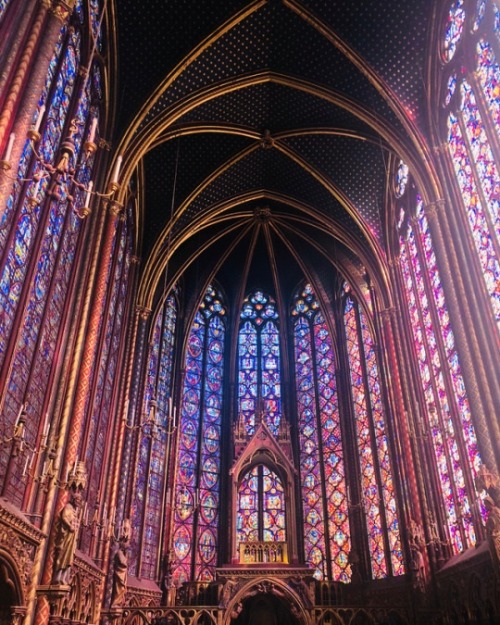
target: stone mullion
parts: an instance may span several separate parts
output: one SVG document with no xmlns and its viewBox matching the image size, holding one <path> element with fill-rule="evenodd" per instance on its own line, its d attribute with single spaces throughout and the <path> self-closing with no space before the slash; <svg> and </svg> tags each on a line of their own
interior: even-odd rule
<svg viewBox="0 0 500 625">
<path fill-rule="evenodd" d="M 50 0 L 40 0 L 40 5 L 34 20 L 16 71 L 10 83 L 9 90 L 0 113 L 0 146 L 6 146 L 9 131 L 14 131 L 16 136 L 10 162 L 12 167 L 11 171 L 17 172 L 17 167 L 25 144 L 27 132 L 31 125 L 33 115 L 47 78 L 48 69 L 63 25 L 68 22 L 73 6 L 73 1 L 64 2 L 57 0 L 52 9 Z M 6 203 L 11 191 L 12 182 L 4 173 L 0 175 L 0 219 L 5 209 Z M 2 147 L 1 157 L 6 148 Z M 29 80 L 29 90 L 25 89 Z"/>
<path fill-rule="evenodd" d="M 445 244 L 453 240 L 444 211 L 436 209 L 445 202 L 441 201 L 429 205 L 425 208 L 428 219 L 435 252 L 439 262 L 439 269 L 455 339 L 466 384 L 466 388 L 477 436 L 478 444 L 483 461 L 493 470 L 497 470 L 497 458 L 500 459 L 500 427 L 496 414 L 495 404 L 488 385 L 482 382 L 488 380 L 484 361 L 486 357 L 480 347 L 476 333 L 477 326 L 472 319 L 468 304 L 471 300 L 472 293 L 467 293 L 463 283 L 458 262 L 452 245 Z M 466 332 L 467 327 L 475 330 Z M 460 301 L 467 305 L 460 306 Z"/>
<path fill-rule="evenodd" d="M 130 333 L 129 348 L 126 371 L 126 383 L 123 395 L 127 398 L 123 410 L 123 417 L 124 425 L 128 424 L 128 418 L 130 414 L 135 415 L 139 393 L 139 382 L 145 350 L 147 321 L 150 312 L 138 307 L 134 310 L 133 326 Z M 117 519 L 122 520 L 129 518 L 131 492 L 135 486 L 130 480 L 129 468 L 131 463 L 127 463 L 121 468 L 121 476 L 118 487 Z M 134 431 L 125 427 L 123 431 L 123 447 L 122 458 L 129 458 L 133 456 L 133 443 Z"/>
</svg>

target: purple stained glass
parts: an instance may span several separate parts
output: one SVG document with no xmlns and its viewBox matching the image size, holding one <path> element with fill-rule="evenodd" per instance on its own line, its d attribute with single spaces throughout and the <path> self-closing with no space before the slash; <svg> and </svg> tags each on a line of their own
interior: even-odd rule
<svg viewBox="0 0 500 625">
<path fill-rule="evenodd" d="M 32 179 L 28 186 L 28 193 L 23 202 L 18 215 L 14 240 L 10 248 L 6 249 L 0 264 L 0 303 L 2 331 L 0 335 L 0 365 L 2 364 L 23 284 L 24 284 L 28 265 L 26 261 L 35 239 L 34 235 L 39 225 L 48 182 L 46 177 L 42 177 L 39 183 Z M 61 138 L 73 90 L 75 76 L 79 62 L 80 50 L 80 37 L 77 32 L 70 35 L 59 73 L 55 78 L 54 94 L 47 113 L 47 125 L 42 133 L 39 149 L 48 162 L 52 161 Z M 55 229 L 55 242 L 46 242 L 55 252 L 58 239 L 57 230 L 62 225 L 66 202 L 50 202 L 51 212 L 49 219 L 47 236 L 51 238 L 51 230 Z M 46 276 L 51 275 L 47 257 L 42 257 L 38 263 L 39 271 L 45 271 Z M 41 177 L 44 173 L 37 162 L 32 174 Z M 27 168 L 29 151 L 25 147 L 26 157 L 23 167 Z M 41 275 L 38 286 L 44 288 L 44 279 Z M 36 205 L 31 203 L 32 198 L 37 200 Z M 12 202 L 10 215 L 15 208 Z M 14 203 L 16 197 L 11 196 Z"/>
<path fill-rule="evenodd" d="M 284 542 L 286 538 L 285 507 L 285 497 L 282 481 L 276 473 L 264 465 L 256 465 L 241 478 L 238 487 L 238 503 L 236 525 L 236 539 L 238 545 L 257 541 L 274 542 Z"/>
<path fill-rule="evenodd" d="M 378 370 L 373 342 L 364 313 L 355 303 L 352 298 L 348 296 L 345 307 L 344 319 L 351 380 L 351 386 L 357 433 L 361 476 L 362 503 L 366 518 L 371 559 L 372 574 L 374 578 L 386 577 L 389 573 L 389 564 L 386 557 L 385 534 L 387 538 L 393 575 L 399 575 L 405 572 L 404 567 L 395 495 L 382 400 Z"/>
<path fill-rule="evenodd" d="M 495 253 L 491 229 L 482 199 L 476 183 L 473 167 L 467 144 L 462 132 L 459 119 L 450 112 L 448 124 L 448 141 L 456 176 L 460 189 L 466 214 L 485 282 L 497 323 L 500 325 L 500 292 L 497 285 L 500 278 L 500 261 Z M 498 201 L 492 197 L 492 206 L 498 206 Z M 464 88 L 466 94 L 470 93 L 468 87 Z M 471 116 L 476 117 L 474 113 L 470 110 Z M 471 96 L 467 100 L 471 105 Z"/>
<path fill-rule="evenodd" d="M 433 443 L 443 496 L 448 516 L 448 528 L 454 549 L 457 553 L 465 548 L 459 526 L 461 518 L 463 532 L 466 537 L 468 546 L 475 544 L 475 534 L 469 497 L 465 489 L 464 470 L 475 476 L 481 463 L 469 405 L 462 376 L 435 256 L 432 246 L 432 240 L 422 201 L 418 196 L 416 210 L 422 251 L 420 255 L 414 232 L 410 230 L 406 238 L 401 238 L 401 265 L 417 350 L 424 392 L 427 402 L 432 408 L 429 417 L 429 426 L 433 434 Z M 447 367 L 442 367 L 438 347 L 438 337 L 431 317 L 424 273 L 426 271 L 432 292 L 431 301 L 436 310 L 443 347 L 447 357 Z M 456 436 L 462 436 L 468 450 L 467 459 L 461 458 Z M 451 415 L 455 409 L 461 422 L 462 434 L 455 426 Z M 449 396 L 445 375 L 450 379 L 453 395 Z M 459 506 L 461 514 L 456 514 Z"/>
<path fill-rule="evenodd" d="M 451 5 L 446 24 L 443 46 L 443 55 L 445 60 L 449 61 L 453 58 L 464 29 L 465 17 L 464 0 L 455 0 L 452 5 Z"/>
<path fill-rule="evenodd" d="M 244 300 L 241 313 L 241 323 L 238 338 L 238 411 L 244 420 L 248 434 L 255 432 L 257 413 L 262 411 L 265 422 L 273 433 L 277 434 L 281 417 L 281 383 L 279 333 L 277 323 L 278 315 L 275 302 L 271 297 L 260 291 L 256 291 Z"/>
<path fill-rule="evenodd" d="M 399 164 L 397 169 L 395 178 L 396 188 L 396 197 L 398 198 L 402 197 L 405 192 L 407 186 L 409 170 L 407 165 L 401 160 Z"/>
<path fill-rule="evenodd" d="M 348 554 L 350 550 L 350 536 L 343 453 L 338 409 L 333 349 L 328 328 L 319 308 L 312 287 L 308 284 L 296 297 L 292 311 L 294 319 L 294 332 L 300 452 L 301 478 L 304 515 L 304 531 L 305 559 L 315 570 L 315 578 L 326 579 L 331 575 L 332 579 L 345 582 L 350 580 L 350 567 L 348 563 Z M 327 541 L 331 555 L 330 562 L 326 561 Z"/>
<path fill-rule="evenodd" d="M 182 395 L 178 465 L 175 488 L 175 508 L 173 538 L 175 558 L 174 563 L 176 584 L 191 579 L 191 571 L 194 570 L 194 579 L 198 581 L 209 581 L 214 579 L 217 560 L 217 539 L 219 518 L 220 478 L 220 448 L 222 401 L 222 379 L 224 360 L 225 325 L 223 319 L 226 311 L 218 294 L 213 287 L 209 286 L 193 322 L 187 344 L 185 372 Z"/>
</svg>

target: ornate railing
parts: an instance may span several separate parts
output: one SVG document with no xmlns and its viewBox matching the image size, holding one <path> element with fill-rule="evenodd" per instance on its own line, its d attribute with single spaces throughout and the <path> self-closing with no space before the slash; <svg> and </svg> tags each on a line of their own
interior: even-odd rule
<svg viewBox="0 0 500 625">
<path fill-rule="evenodd" d="M 288 563 L 287 542 L 274 542 L 256 541 L 252 542 L 239 543 L 239 558 L 240 564 Z"/>
</svg>

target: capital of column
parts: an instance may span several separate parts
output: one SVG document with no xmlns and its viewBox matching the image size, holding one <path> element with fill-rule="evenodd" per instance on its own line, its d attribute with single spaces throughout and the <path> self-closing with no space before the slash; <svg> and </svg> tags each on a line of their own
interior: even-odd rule
<svg viewBox="0 0 500 625">
<path fill-rule="evenodd" d="M 383 320 L 385 321 L 393 319 L 395 316 L 396 310 L 394 306 L 392 306 L 384 309 L 380 310 L 380 314 Z"/>
<path fill-rule="evenodd" d="M 445 205 L 445 199 L 438 199 L 434 201 L 427 204 L 424 209 L 425 213 L 429 220 L 435 219 L 437 217 L 438 211 L 444 209 Z"/>
<path fill-rule="evenodd" d="M 51 3 L 49 1 L 49 7 L 52 3 L 51 13 L 55 16 L 54 17 L 63 23 L 67 21 L 72 13 L 76 2 L 76 0 L 57 0 Z"/>
<path fill-rule="evenodd" d="M 115 217 L 119 216 L 123 208 L 123 204 L 115 200 L 112 200 L 109 204 L 109 211 L 112 216 Z"/>
<path fill-rule="evenodd" d="M 139 306 L 136 306 L 136 314 L 143 320 L 147 320 L 151 314 L 152 310 L 146 307 L 137 305 Z"/>
</svg>

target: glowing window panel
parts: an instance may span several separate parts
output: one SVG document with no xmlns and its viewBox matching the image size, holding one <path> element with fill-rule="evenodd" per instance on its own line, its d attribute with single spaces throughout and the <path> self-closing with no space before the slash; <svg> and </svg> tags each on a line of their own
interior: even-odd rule
<svg viewBox="0 0 500 625">
<path fill-rule="evenodd" d="M 482 39 L 478 43 L 476 48 L 477 62 L 477 73 L 488 105 L 493 116 L 493 120 L 498 128 L 500 121 L 500 67 L 495 57 L 491 44 Z"/>
<path fill-rule="evenodd" d="M 243 476 L 238 487 L 238 508 L 237 513 L 236 538 L 238 544 L 260 541 L 271 542 L 284 542 L 286 538 L 285 509 L 285 502 L 283 484 L 277 474 L 264 465 L 257 465 Z"/>
<path fill-rule="evenodd" d="M 219 316 L 214 316 L 209 321 L 206 352 L 206 361 L 204 381 L 204 415 L 201 431 L 200 478 L 198 494 L 200 507 L 198 522 L 198 549 L 195 561 L 195 576 L 198 581 L 208 581 L 213 579 L 215 574 L 220 483 L 219 477 L 220 465 L 220 447 L 221 425 L 222 393 L 223 360 L 225 329 L 224 324 Z"/>
<path fill-rule="evenodd" d="M 197 581 L 214 580 L 217 555 L 220 485 L 220 446 L 222 403 L 222 387 L 225 328 L 223 320 L 225 309 L 217 292 L 210 285 L 193 322 L 188 340 L 186 355 L 180 422 L 180 437 L 175 490 L 176 496 L 173 535 L 174 563 L 174 580 L 176 584 L 193 579 Z"/>
<path fill-rule="evenodd" d="M 483 19 L 485 13 L 486 7 L 486 0 L 476 0 L 476 13 L 472 28 L 473 32 L 477 31 Z"/>
<path fill-rule="evenodd" d="M 447 90 L 445 100 L 445 104 L 448 105 L 451 101 L 452 98 L 456 91 L 457 83 L 457 75 L 455 70 L 450 75 L 448 79 L 447 86 Z"/>
<path fill-rule="evenodd" d="M 457 436 L 461 435 L 466 444 L 468 455 L 469 470 L 475 478 L 477 474 L 481 463 L 476 436 L 462 374 L 453 334 L 438 270 L 428 223 L 423 207 L 423 203 L 420 198 L 417 205 L 417 216 L 422 244 L 425 255 L 425 263 L 433 291 L 434 303 L 438 314 L 444 350 L 446 354 L 449 373 L 453 387 L 454 395 L 453 399 L 456 404 L 462 427 L 462 434 L 457 432 Z M 474 545 L 476 539 L 471 508 L 471 503 L 465 489 L 463 474 L 461 464 L 457 456 L 454 460 L 454 466 L 458 466 L 458 471 L 454 477 L 461 509 L 462 523 L 470 546 Z M 448 432 L 452 431 L 452 425 L 446 424 Z M 415 248 L 412 253 L 416 253 Z"/>
<path fill-rule="evenodd" d="M 332 579 L 346 582 L 350 580 L 350 567 L 348 563 L 348 554 L 350 550 L 350 537 L 344 466 L 332 345 L 330 335 L 311 286 L 307 284 L 295 299 L 292 314 L 294 321 L 295 366 L 299 423 L 300 462 L 303 503 L 305 560 L 313 568 L 317 579 L 327 579 L 331 575 Z M 329 566 L 326 561 L 327 543 L 331 554 Z M 325 528 L 325 519 L 329 520 Z"/>
<path fill-rule="evenodd" d="M 465 489 L 464 471 L 477 472 L 480 462 L 477 443 L 448 315 L 427 220 L 424 213 L 422 200 L 418 198 L 417 215 L 419 226 L 419 233 L 425 257 L 421 262 L 414 231 L 410 229 L 406 238 L 401 238 L 400 251 L 401 265 L 424 392 L 428 406 L 439 405 L 440 410 L 434 410 L 430 415 L 428 426 L 432 433 L 432 440 L 447 516 L 447 523 L 455 553 L 475 544 L 475 535 L 469 498 Z M 462 434 L 455 431 L 449 399 L 443 374 L 448 369 L 454 391 L 452 401 L 456 403 L 462 426 Z M 448 367 L 442 367 L 438 349 L 438 339 L 430 311 L 430 305 L 436 307 Z M 468 450 L 467 467 L 463 466 L 456 438 L 461 434 L 464 438 Z M 425 287 L 424 266 L 432 287 L 432 302 L 430 302 Z M 464 545 L 459 527 L 460 517 L 468 545 Z M 460 505 L 460 516 L 456 513 Z"/>
<path fill-rule="evenodd" d="M 393 572 L 395 576 L 404 574 L 403 557 L 392 474 L 381 394 L 378 369 L 373 341 L 367 325 L 363 311 L 359 309 L 362 339 L 364 347 L 367 376 L 367 384 L 369 389 L 375 445 L 378 456 L 378 462 L 382 495 L 382 502 L 385 512 L 385 519 Z"/>
<path fill-rule="evenodd" d="M 464 205 L 476 250 L 494 314 L 498 324 L 500 324 L 500 292 L 498 288 L 498 281 L 500 277 L 500 262 L 495 252 L 488 222 L 475 180 L 471 161 L 465 140 L 462 134 L 458 118 L 450 113 L 448 123 L 448 142 L 457 181 L 459 185 Z M 492 206 L 498 206 L 498 202 L 492 197 Z"/>
<path fill-rule="evenodd" d="M 37 184 L 35 180 L 28 184 L 28 191 L 19 214 L 13 244 L 6 252 L 0 271 L 0 319 L 2 330 L 0 337 L 0 366 L 5 354 L 5 349 L 11 330 L 19 299 L 25 280 L 28 265 L 27 259 L 33 243 L 41 214 L 41 209 L 48 183 L 47 179 L 43 178 L 38 185 L 38 203 L 34 206 L 29 202 L 37 188 Z M 56 82 L 54 93 L 47 116 L 49 120 L 42 134 L 39 149 L 48 162 L 52 162 L 55 153 L 60 141 L 73 90 L 74 82 L 79 61 L 80 36 L 75 32 L 70 38 Z M 51 202 L 51 214 L 47 227 L 47 237 L 52 237 L 52 230 L 56 239 L 52 242 L 45 240 L 46 245 L 50 245 L 56 251 L 58 232 L 61 226 L 66 205 L 62 196 L 62 202 Z M 46 258 L 42 257 L 38 263 L 41 274 L 38 278 L 38 287 L 43 289 L 50 274 Z M 37 162 L 33 173 L 40 176 L 43 174 Z"/>
<path fill-rule="evenodd" d="M 0 23 L 2 19 L 6 12 L 6 10 L 10 0 L 0 0 Z"/>
<path fill-rule="evenodd" d="M 372 574 L 374 578 L 385 578 L 390 572 L 385 552 L 385 536 L 384 523 L 387 528 L 387 536 L 393 574 L 398 575 L 404 573 L 404 569 L 395 496 L 380 389 L 380 385 L 373 342 L 362 311 L 355 304 L 351 297 L 347 298 L 344 313 L 344 320 L 351 381 L 352 395 L 358 441 L 361 482 L 362 502 L 366 519 Z M 374 449 L 373 438 L 377 442 Z"/>
<path fill-rule="evenodd" d="M 446 23 L 443 50 L 443 54 L 446 61 L 450 61 L 453 57 L 455 53 L 463 32 L 465 20 L 464 0 L 455 0 L 450 9 Z"/>
<path fill-rule="evenodd" d="M 241 321 L 238 339 L 238 413 L 243 416 L 248 434 L 252 434 L 255 430 L 257 412 L 262 410 L 264 420 L 274 435 L 277 435 L 281 416 L 281 386 L 279 332 L 277 324 L 278 315 L 274 300 L 260 291 L 257 291 L 244 300 L 240 317 Z"/>
<path fill-rule="evenodd" d="M 409 169 L 407 165 L 401 160 L 398 167 L 395 178 L 396 188 L 396 197 L 399 198 L 404 194 L 407 186 L 408 181 Z"/>
</svg>

